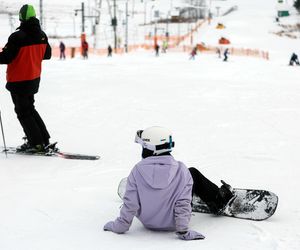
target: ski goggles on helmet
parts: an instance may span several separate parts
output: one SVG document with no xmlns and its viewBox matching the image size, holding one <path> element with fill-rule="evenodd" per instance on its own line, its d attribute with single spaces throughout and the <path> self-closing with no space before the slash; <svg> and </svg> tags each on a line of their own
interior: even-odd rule
<svg viewBox="0 0 300 250">
<path fill-rule="evenodd" d="M 144 130 L 138 130 L 136 133 L 135 139 L 135 143 L 141 144 L 143 148 L 146 148 L 152 151 L 156 152 L 162 150 L 166 150 L 166 149 L 170 150 L 175 146 L 175 142 L 173 141 L 172 140 L 172 136 L 170 136 L 169 140 L 170 141 L 163 144 L 157 145 L 155 145 L 149 144 L 150 140 L 148 139 L 144 139 L 142 138 L 142 134 Z"/>
<path fill-rule="evenodd" d="M 153 151 L 155 150 L 155 146 L 147 144 L 144 140 L 143 142 L 142 135 L 142 134 L 144 130 L 138 130 L 136 133 L 135 139 L 135 143 L 137 143 L 141 145 L 142 145 L 143 148 L 146 148 Z"/>
</svg>

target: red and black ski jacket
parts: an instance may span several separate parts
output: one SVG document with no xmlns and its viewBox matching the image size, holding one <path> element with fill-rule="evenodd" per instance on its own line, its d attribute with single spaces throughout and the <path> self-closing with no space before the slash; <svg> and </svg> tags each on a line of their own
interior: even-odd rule
<svg viewBox="0 0 300 250">
<path fill-rule="evenodd" d="M 38 92 L 39 85 L 42 66 L 42 60 L 51 58 L 51 48 L 48 42 L 48 39 L 46 35 L 41 29 L 38 18 L 31 17 L 27 22 L 22 22 L 17 31 L 10 35 L 7 43 L 0 54 L 0 64 L 7 64 L 7 76 L 6 74 L 7 81 L 6 88 L 11 92 L 17 94 L 33 94 Z"/>
</svg>

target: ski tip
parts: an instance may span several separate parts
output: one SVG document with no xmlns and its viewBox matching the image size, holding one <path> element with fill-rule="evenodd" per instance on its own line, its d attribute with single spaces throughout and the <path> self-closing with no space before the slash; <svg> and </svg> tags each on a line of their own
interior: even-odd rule
<svg viewBox="0 0 300 250">
<path fill-rule="evenodd" d="M 61 152 L 55 152 L 56 155 L 63 158 L 67 159 L 80 160 L 99 160 L 100 158 L 100 156 L 96 155 L 91 155 L 77 154 Z"/>
</svg>

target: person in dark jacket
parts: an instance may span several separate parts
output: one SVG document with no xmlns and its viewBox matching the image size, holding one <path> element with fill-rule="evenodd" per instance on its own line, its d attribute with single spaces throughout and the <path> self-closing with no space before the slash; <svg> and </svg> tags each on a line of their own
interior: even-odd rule
<svg viewBox="0 0 300 250">
<path fill-rule="evenodd" d="M 190 54 L 190 58 L 188 59 L 192 60 L 190 59 L 195 60 L 195 56 L 197 55 L 197 46 L 195 46 L 192 50 L 192 52 Z"/>
<path fill-rule="evenodd" d="M 108 48 L 108 55 L 106 56 L 111 57 L 112 57 L 112 50 L 113 52 L 111 45 L 109 45 Z"/>
<path fill-rule="evenodd" d="M 223 61 L 227 61 L 228 59 L 229 50 L 227 47 L 224 52 L 224 57 Z"/>
<path fill-rule="evenodd" d="M 38 112 L 36 110 L 34 104 L 35 101 L 34 96 L 38 91 L 40 81 L 42 60 L 51 58 L 51 49 L 46 35 L 41 29 L 39 21 L 36 17 L 35 11 L 33 6 L 27 4 L 22 6 L 19 13 L 19 19 L 21 23 L 16 32 L 12 33 L 8 39 L 7 43 L 0 54 L 0 64 L 7 64 L 7 82 L 6 87 L 10 92 L 17 116 L 26 136 L 27 140 L 24 144 L 18 147 L 18 150 L 35 153 L 36 152 L 44 152 L 49 144 L 50 136 L 44 123 Z"/>
<path fill-rule="evenodd" d="M 159 54 L 160 46 L 157 44 L 155 44 L 154 48 L 155 46 L 155 54 L 158 58 Z"/>
<path fill-rule="evenodd" d="M 293 53 L 290 59 L 289 65 L 291 66 L 295 65 L 293 64 L 299 65 L 299 62 L 297 54 Z"/>
<path fill-rule="evenodd" d="M 218 48 L 216 50 L 217 55 L 218 53 L 218 58 L 221 58 L 221 50 L 222 49 Z"/>
<path fill-rule="evenodd" d="M 63 59 L 64 61 L 66 57 L 65 54 L 65 44 L 61 41 L 59 46 L 60 50 L 60 57 L 61 61 Z"/>
</svg>

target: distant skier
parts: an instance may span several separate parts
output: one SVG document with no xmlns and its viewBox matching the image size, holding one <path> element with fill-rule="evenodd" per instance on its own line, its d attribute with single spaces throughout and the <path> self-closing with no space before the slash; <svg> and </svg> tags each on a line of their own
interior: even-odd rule
<svg viewBox="0 0 300 250">
<path fill-rule="evenodd" d="M 162 49 L 162 53 L 166 53 L 168 48 L 168 43 L 165 39 L 163 42 Z"/>
<path fill-rule="evenodd" d="M 190 58 L 188 59 L 193 60 L 194 60 L 196 55 L 197 55 L 197 46 L 195 46 L 192 50 L 190 54 Z"/>
<path fill-rule="evenodd" d="M 112 50 L 113 52 L 111 45 L 109 45 L 108 48 L 108 55 L 106 56 L 111 57 L 112 57 Z"/>
<path fill-rule="evenodd" d="M 42 119 L 36 110 L 34 104 L 35 100 L 34 95 L 38 92 L 42 67 L 41 68 L 42 60 L 51 58 L 51 49 L 46 34 L 42 31 L 33 6 L 27 4 L 22 6 L 19 12 L 19 19 L 21 23 L 17 31 L 11 34 L 7 43 L 0 54 L 0 64 L 7 64 L 7 81 L 6 88 L 10 91 L 16 114 L 19 121 L 23 129 L 28 141 L 16 149 L 19 151 L 24 151 L 33 153 L 40 152 L 44 152 L 49 144 L 49 140 L 50 136 Z"/>
<path fill-rule="evenodd" d="M 66 57 L 65 54 L 65 44 L 61 41 L 59 46 L 60 50 L 60 57 L 61 61 L 63 59 L 64 61 Z"/>
<path fill-rule="evenodd" d="M 159 54 L 160 46 L 157 44 L 155 44 L 155 53 L 158 58 Z"/>
<path fill-rule="evenodd" d="M 82 43 L 82 47 L 83 59 L 88 59 L 88 52 L 89 46 L 87 41 L 85 39 Z"/>
<path fill-rule="evenodd" d="M 289 65 L 291 66 L 295 65 L 293 64 L 299 65 L 299 62 L 297 54 L 293 53 L 290 59 Z"/>
<path fill-rule="evenodd" d="M 124 233 L 128 231 L 135 216 L 139 219 L 146 228 L 158 231 L 175 231 L 177 236 L 183 240 L 193 240 L 204 239 L 204 235 L 189 229 L 188 225 L 191 217 L 191 208 L 192 194 L 195 194 L 205 201 L 211 210 L 217 213 L 224 207 L 233 196 L 228 184 L 224 185 L 219 188 L 200 173 L 197 169 L 193 168 L 188 169 L 182 162 L 175 160 L 171 154 L 172 149 L 175 144 L 171 133 L 168 129 L 161 127 L 151 127 L 144 130 L 137 131 L 136 135 L 135 142 L 142 145 L 142 159 L 132 170 L 127 179 L 126 191 L 123 200 L 124 203 L 120 211 L 120 215 L 115 221 L 111 221 L 105 224 L 104 231 L 111 231 L 120 234 Z"/>
<path fill-rule="evenodd" d="M 222 61 L 227 61 L 228 59 L 229 50 L 227 47 L 224 52 L 224 60 Z"/>
<path fill-rule="evenodd" d="M 217 48 L 216 53 L 218 54 L 218 58 L 221 58 L 221 48 Z"/>
</svg>

